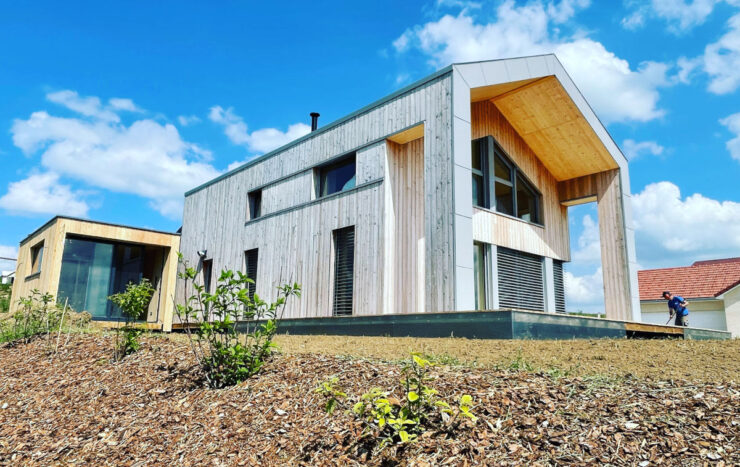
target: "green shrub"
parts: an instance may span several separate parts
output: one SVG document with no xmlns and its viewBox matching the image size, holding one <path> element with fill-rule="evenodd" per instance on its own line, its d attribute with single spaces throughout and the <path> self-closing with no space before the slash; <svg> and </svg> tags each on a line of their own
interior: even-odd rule
<svg viewBox="0 0 740 467">
<path fill-rule="evenodd" d="M 9 311 L 11 298 L 11 294 L 12 286 L 9 284 L 0 284 L 0 315 Z"/>
<path fill-rule="evenodd" d="M 402 398 L 398 399 L 392 396 L 391 392 L 375 388 L 364 394 L 360 398 L 352 407 L 351 413 L 363 424 L 362 438 L 370 438 L 376 441 L 380 450 L 390 444 L 404 444 L 414 442 L 419 435 L 430 429 L 440 432 L 451 434 L 458 430 L 466 419 L 475 424 L 477 418 L 471 411 L 473 401 L 471 395 L 462 395 L 454 407 L 438 397 L 438 392 L 427 384 L 431 379 L 428 374 L 429 369 L 433 364 L 416 353 L 412 353 L 410 361 L 402 367 L 403 376 L 401 380 Z M 333 377 L 320 385 L 315 391 L 328 399 L 324 409 L 328 413 L 333 413 L 335 408 L 346 395 L 338 385 L 338 379 Z"/>
<path fill-rule="evenodd" d="M 118 361 L 122 359 L 126 356 L 139 350 L 140 346 L 139 337 L 144 331 L 138 327 L 135 322 L 144 318 L 147 308 L 155 291 L 148 279 L 144 278 L 139 284 L 128 283 L 125 291 L 108 297 L 110 301 L 120 308 L 125 320 L 123 326 L 116 329 L 116 337 L 114 349 L 114 360 Z"/>
<path fill-rule="evenodd" d="M 221 272 L 214 291 L 210 294 L 198 280 L 198 272 L 180 257 L 182 271 L 177 275 L 183 280 L 187 298 L 184 304 L 178 304 L 176 310 L 187 331 L 195 357 L 209 386 L 219 388 L 235 385 L 258 373 L 275 347 L 273 341 L 288 298 L 292 296 L 300 297 L 301 291 L 297 283 L 278 286 L 278 296 L 275 302 L 267 303 L 256 294 L 250 297 L 249 288 L 255 282 L 240 271 L 225 270 Z M 195 326 L 195 332 L 190 331 L 191 324 Z M 187 296 L 192 287 L 194 294 Z"/>
</svg>

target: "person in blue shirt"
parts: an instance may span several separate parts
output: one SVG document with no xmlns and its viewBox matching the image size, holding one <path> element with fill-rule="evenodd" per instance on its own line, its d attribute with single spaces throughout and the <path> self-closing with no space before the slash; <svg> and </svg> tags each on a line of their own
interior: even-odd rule
<svg viewBox="0 0 740 467">
<path fill-rule="evenodd" d="M 668 302 L 669 313 L 671 318 L 675 315 L 675 326 L 688 326 L 688 317 L 689 311 L 687 307 L 688 303 L 680 296 L 672 294 L 670 291 L 664 291 L 663 296 Z"/>
</svg>

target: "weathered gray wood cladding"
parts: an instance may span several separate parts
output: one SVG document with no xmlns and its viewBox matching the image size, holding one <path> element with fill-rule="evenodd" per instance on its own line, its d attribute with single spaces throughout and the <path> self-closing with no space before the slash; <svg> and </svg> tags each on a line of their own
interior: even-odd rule
<svg viewBox="0 0 740 467">
<path fill-rule="evenodd" d="M 383 270 L 396 262 L 383 254 L 386 233 L 384 229 L 387 149 L 385 138 L 414 125 L 424 122 L 423 155 L 423 188 L 424 280 L 422 284 L 426 312 L 454 310 L 452 177 L 451 146 L 451 77 L 445 74 L 316 135 L 193 192 L 186 196 L 180 251 L 191 264 L 198 264 L 197 251 L 207 249 L 207 257 L 213 260 L 214 275 L 224 268 L 244 270 L 244 250 L 259 248 L 256 293 L 265 299 L 273 299 L 276 285 L 289 280 L 302 284 L 303 296 L 289 304 L 284 317 L 331 316 L 333 230 L 350 225 L 356 226 L 354 314 L 365 315 L 383 313 Z M 318 165 L 357 150 L 356 189 L 315 200 L 314 168 Z M 257 188 L 262 188 L 262 218 L 247 221 L 247 194 Z M 180 285 L 178 295 L 181 300 L 184 292 Z M 416 255 L 404 255 L 416 261 Z M 409 213 L 418 218 L 421 213 Z"/>
</svg>

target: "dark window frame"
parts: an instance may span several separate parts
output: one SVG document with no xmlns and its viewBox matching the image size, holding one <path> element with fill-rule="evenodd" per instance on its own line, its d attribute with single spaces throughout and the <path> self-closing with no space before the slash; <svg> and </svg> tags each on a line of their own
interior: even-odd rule
<svg viewBox="0 0 740 467">
<path fill-rule="evenodd" d="M 248 193 L 248 220 L 253 220 L 258 218 L 262 216 L 261 209 L 262 193 L 262 189 L 258 189 L 252 191 Z"/>
<path fill-rule="evenodd" d="M 354 313 L 354 284 L 356 237 L 355 225 L 333 230 L 332 235 L 333 247 L 334 251 L 333 258 L 333 285 L 332 316 L 352 316 Z M 350 240 L 347 238 L 342 238 L 350 235 L 351 231 L 351 242 L 346 245 L 349 251 L 340 251 L 340 246 L 343 240 Z M 345 259 L 349 264 L 340 264 L 342 259 Z"/>
<path fill-rule="evenodd" d="M 483 205 L 473 203 L 475 207 L 490 210 L 502 215 L 511 217 L 540 226 L 544 226 L 542 194 L 536 186 L 514 162 L 492 136 L 486 136 L 473 141 L 471 163 L 472 176 L 483 177 L 484 191 L 484 200 Z M 535 207 L 535 220 L 527 220 L 518 216 L 519 209 L 517 197 L 518 187 L 520 177 L 525 187 L 534 193 Z M 511 187 L 512 196 L 512 215 L 498 209 L 496 198 L 496 182 Z M 510 179 L 498 178 L 495 173 L 495 165 L 498 159 L 510 172 Z M 476 157 L 480 158 L 481 170 L 473 169 L 472 160 Z M 478 144 L 478 154 L 473 150 Z"/>
<path fill-rule="evenodd" d="M 316 182 L 315 184 L 316 190 L 316 199 L 323 198 L 338 193 L 350 190 L 357 186 L 357 162 L 356 151 L 352 152 L 334 159 L 327 163 L 315 167 L 314 170 Z M 327 187 L 325 191 L 326 183 L 326 178 L 329 172 L 346 167 L 349 165 L 354 165 L 354 175 L 347 182 L 354 179 L 354 182 L 351 187 L 344 188 L 336 191 L 329 192 Z"/>
<path fill-rule="evenodd" d="M 259 248 L 254 248 L 244 251 L 245 267 L 245 273 L 247 277 L 253 281 L 253 283 L 248 283 L 249 298 L 253 300 L 255 295 L 256 290 L 259 258 Z"/>
<path fill-rule="evenodd" d="M 37 275 L 41 273 L 43 264 L 43 256 L 45 243 L 43 239 L 41 241 L 32 246 L 30 250 L 31 256 L 31 271 L 29 276 Z"/>
<path fill-rule="evenodd" d="M 203 259 L 201 266 L 201 272 L 203 276 L 203 282 L 204 292 L 210 293 L 212 288 L 213 274 L 213 259 Z M 208 270 L 208 274 L 206 274 L 206 269 Z"/>
</svg>

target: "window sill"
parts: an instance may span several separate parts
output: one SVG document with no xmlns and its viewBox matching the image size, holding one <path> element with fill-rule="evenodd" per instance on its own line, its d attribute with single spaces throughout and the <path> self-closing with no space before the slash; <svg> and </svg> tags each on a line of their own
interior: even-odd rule
<svg viewBox="0 0 740 467">
<path fill-rule="evenodd" d="M 25 277 L 25 281 L 27 281 L 35 279 L 39 277 L 40 277 L 41 271 L 34 273 L 29 275 Z"/>
<path fill-rule="evenodd" d="M 509 219 L 524 223 L 531 226 L 538 227 L 543 229 L 545 228 L 544 224 L 529 221 L 510 215 L 499 212 L 489 209 L 478 206 L 473 206 L 473 209 L 503 217 Z"/>
</svg>

